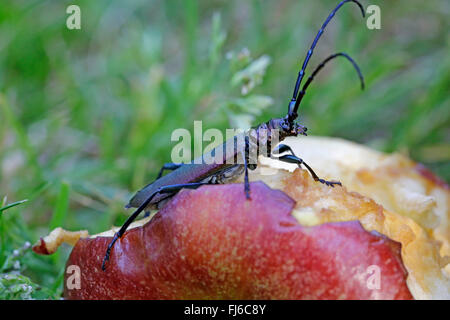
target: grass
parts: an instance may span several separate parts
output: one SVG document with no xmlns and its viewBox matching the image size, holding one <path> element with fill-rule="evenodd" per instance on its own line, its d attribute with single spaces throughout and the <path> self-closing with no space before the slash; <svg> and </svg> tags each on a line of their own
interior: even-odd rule
<svg viewBox="0 0 450 320">
<path fill-rule="evenodd" d="M 285 113 L 299 67 L 319 27 L 337 1 L 170 1 L 76 1 L 82 12 L 82 29 L 70 31 L 65 26 L 65 10 L 70 2 L 53 0 L 5 0 L 0 9 L 0 198 L 7 195 L 11 204 L 3 203 L 0 215 L 0 298 L 57 298 L 61 296 L 63 268 L 71 248 L 65 247 L 56 255 L 44 258 L 34 255 L 25 243 L 33 243 L 56 225 L 72 230 L 87 229 L 94 234 L 124 221 L 127 214 L 122 208 L 132 193 L 153 179 L 163 163 L 170 160 L 172 130 L 179 128 L 193 129 L 193 120 L 203 120 L 203 129 L 254 125 Z M 450 178 L 450 104 L 448 89 L 450 85 L 447 23 L 450 6 L 446 1 L 399 0 L 394 2 L 380 0 L 382 30 L 368 30 L 355 5 L 346 4 L 329 25 L 311 60 L 308 71 L 331 53 L 343 51 L 351 55 L 359 64 L 366 79 L 366 90 L 361 92 L 356 74 L 345 60 L 337 60 L 326 67 L 310 88 L 302 104 L 299 116 L 311 134 L 344 137 L 386 152 L 402 152 L 423 163 L 448 182 Z M 249 94 L 242 95 L 242 87 L 249 89 Z M 19 205 L 21 199 L 29 200 Z"/>
</svg>

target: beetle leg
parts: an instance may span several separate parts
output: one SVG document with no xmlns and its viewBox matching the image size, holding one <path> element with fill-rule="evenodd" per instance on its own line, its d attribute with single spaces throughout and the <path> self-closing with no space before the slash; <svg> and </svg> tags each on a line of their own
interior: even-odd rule
<svg viewBox="0 0 450 320">
<path fill-rule="evenodd" d="M 249 137 L 247 136 L 245 136 L 245 145 L 244 164 L 245 175 L 244 178 L 244 189 L 246 196 L 247 200 L 250 200 L 250 187 L 248 175 L 248 171 L 249 167 L 248 168 L 249 154 Z"/>
<path fill-rule="evenodd" d="M 303 161 L 303 160 L 295 156 L 294 152 L 293 151 L 290 146 L 283 144 L 279 144 L 273 149 L 272 154 L 275 155 L 279 155 L 283 153 L 288 152 L 296 158 L 291 160 L 292 162 L 289 161 L 288 158 L 279 157 L 275 157 L 275 159 L 285 162 L 294 163 L 296 163 L 300 169 L 301 167 L 302 169 L 301 164 L 305 163 Z M 313 178 L 315 174 L 314 172 L 313 176 Z M 299 160 L 294 160 L 297 159 Z"/>
<path fill-rule="evenodd" d="M 165 163 L 160 170 L 160 171 L 156 179 L 157 180 L 161 177 L 165 169 L 166 170 L 174 170 L 179 168 L 183 164 L 171 163 Z"/>
<path fill-rule="evenodd" d="M 342 186 L 342 183 L 339 181 L 330 181 L 319 178 L 312 169 L 311 167 L 304 162 L 303 163 L 308 170 L 311 174 L 314 180 L 323 183 L 321 184 L 325 184 L 328 186 L 334 187 L 334 185 L 337 185 Z"/>
<path fill-rule="evenodd" d="M 279 155 L 286 152 L 290 152 L 294 157 L 295 155 L 293 151 L 290 146 L 283 144 L 279 144 L 272 150 L 272 154 L 277 155 Z M 303 160 L 299 158 L 296 158 L 302 161 L 297 161 L 293 160 L 294 162 L 292 163 L 296 163 L 301 169 L 301 165 L 303 162 Z M 286 162 L 288 162 L 289 161 L 280 160 L 280 157 L 276 157 L 275 159 Z"/>
<path fill-rule="evenodd" d="M 277 159 L 284 162 L 297 164 L 300 168 L 302 164 L 305 166 L 312 176 L 314 180 L 322 183 L 327 185 L 328 186 L 334 187 L 334 185 L 338 185 L 342 186 L 341 182 L 337 181 L 329 181 L 319 178 L 312 168 L 301 159 L 297 157 L 289 146 L 282 144 L 276 147 L 273 151 L 274 154 L 277 154 L 286 152 L 290 152 L 292 154 L 278 157 Z"/>
<path fill-rule="evenodd" d="M 192 189 L 196 189 L 202 185 L 209 184 L 207 183 L 198 183 L 191 183 L 170 185 L 164 186 L 159 188 L 147 198 L 131 216 L 127 219 L 118 232 L 116 232 L 112 240 L 109 244 L 107 248 L 106 253 L 102 265 L 103 272 L 106 268 L 106 263 L 109 259 L 111 251 L 116 241 L 123 236 L 128 227 L 147 206 L 156 195 L 162 193 L 173 193 L 178 191 L 184 188 Z"/>
</svg>

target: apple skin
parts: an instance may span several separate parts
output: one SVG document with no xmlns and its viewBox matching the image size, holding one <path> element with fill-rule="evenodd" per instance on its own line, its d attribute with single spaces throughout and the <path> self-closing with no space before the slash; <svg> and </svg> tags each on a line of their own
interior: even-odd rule
<svg viewBox="0 0 450 320">
<path fill-rule="evenodd" d="M 70 289 L 66 286 L 72 274 L 65 274 L 64 295 L 65 299 L 413 299 L 405 281 L 407 275 L 400 256 L 400 244 L 381 235 L 364 230 L 358 221 L 331 223 L 310 227 L 301 226 L 291 214 L 296 202 L 279 190 L 273 190 L 261 182 L 253 182 L 251 186 L 251 200 L 246 200 L 243 184 L 208 185 L 195 190 L 183 190 L 174 197 L 145 225 L 128 230 L 116 243 L 105 271 L 101 271 L 101 265 L 110 237 L 83 238 L 79 240 L 68 259 L 67 266 L 78 265 L 81 272 L 80 289 Z M 367 285 L 373 270 L 369 266 L 376 266 L 381 277 L 379 290 Z"/>
</svg>

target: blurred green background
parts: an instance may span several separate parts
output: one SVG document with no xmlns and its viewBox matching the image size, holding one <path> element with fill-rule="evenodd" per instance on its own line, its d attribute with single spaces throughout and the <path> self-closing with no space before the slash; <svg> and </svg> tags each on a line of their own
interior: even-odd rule
<svg viewBox="0 0 450 320">
<path fill-rule="evenodd" d="M 250 123 L 254 125 L 285 114 L 299 68 L 317 31 L 338 0 L 218 1 L 87 1 L 2 0 L 0 7 L 0 208 L 25 198 L 27 202 L 0 212 L 0 298 L 60 298 L 64 263 L 71 248 L 65 247 L 52 257 L 37 257 L 24 243 L 35 241 L 56 226 L 96 233 L 123 222 L 127 215 L 123 207 L 133 192 L 154 179 L 161 165 L 170 160 L 172 130 L 179 128 L 193 129 L 193 120 L 203 120 L 203 128 L 227 128 Z M 300 117 L 310 134 L 343 137 L 386 152 L 402 152 L 423 163 L 448 182 L 450 178 L 450 105 L 449 2 L 433 0 L 362 1 L 363 5 L 376 4 L 381 7 L 381 30 L 369 30 L 357 7 L 350 3 L 341 8 L 321 39 L 306 71 L 310 71 L 329 54 L 342 51 L 348 53 L 359 63 L 366 80 L 366 90 L 361 92 L 356 74 L 349 63 L 339 58 L 324 69 L 310 88 L 301 106 Z M 81 30 L 68 30 L 66 8 L 74 3 L 81 7 Z"/>
</svg>

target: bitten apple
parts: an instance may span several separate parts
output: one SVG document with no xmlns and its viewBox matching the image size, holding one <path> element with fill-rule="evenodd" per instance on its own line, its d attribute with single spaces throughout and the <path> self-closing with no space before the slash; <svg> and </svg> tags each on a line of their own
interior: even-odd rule
<svg viewBox="0 0 450 320">
<path fill-rule="evenodd" d="M 102 260 L 111 237 L 101 236 L 80 239 L 75 246 L 66 265 L 77 265 L 81 271 L 80 279 L 81 289 L 64 288 L 64 296 L 68 299 L 412 299 L 406 283 L 406 273 L 400 254 L 400 244 L 379 234 L 366 231 L 358 221 L 333 222 L 310 227 L 301 225 L 291 214 L 296 202 L 281 191 L 270 188 L 262 182 L 252 182 L 251 187 L 251 200 L 246 200 L 242 184 L 214 185 L 203 186 L 196 190 L 183 190 L 174 197 L 146 224 L 132 228 L 116 243 L 105 271 L 101 270 Z"/>
</svg>

